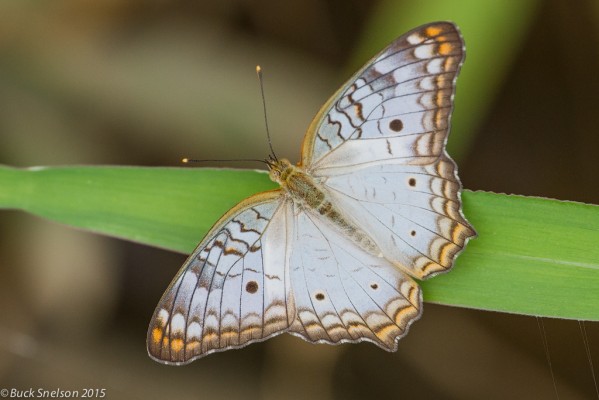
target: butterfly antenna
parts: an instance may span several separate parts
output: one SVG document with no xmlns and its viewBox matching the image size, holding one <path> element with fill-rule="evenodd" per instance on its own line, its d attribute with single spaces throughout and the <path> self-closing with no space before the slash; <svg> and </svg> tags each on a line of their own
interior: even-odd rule
<svg viewBox="0 0 599 400">
<path fill-rule="evenodd" d="M 247 161 L 255 162 L 259 162 L 264 164 L 269 165 L 268 161 L 259 159 L 194 159 L 184 158 L 180 161 L 185 164 L 193 163 L 214 162 L 249 162 Z"/>
<path fill-rule="evenodd" d="M 257 64 L 256 71 L 260 84 L 261 94 L 263 106 L 265 124 L 268 141 L 269 147 L 274 161 L 278 162 L 278 159 L 274 151 L 271 140 L 268 123 L 265 97 L 264 92 L 264 88 L 262 72 L 262 68 Z"/>
</svg>

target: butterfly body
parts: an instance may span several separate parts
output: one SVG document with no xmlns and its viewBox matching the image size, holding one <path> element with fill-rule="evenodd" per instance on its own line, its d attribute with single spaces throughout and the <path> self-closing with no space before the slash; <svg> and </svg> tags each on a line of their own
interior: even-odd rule
<svg viewBox="0 0 599 400">
<path fill-rule="evenodd" d="M 380 257 L 381 253 L 374 241 L 347 216 L 343 214 L 341 210 L 333 204 L 333 200 L 327 192 L 327 189 L 313 178 L 300 166 L 295 166 L 285 159 L 281 159 L 270 163 L 270 176 L 273 181 L 279 183 L 284 191 L 288 195 L 290 201 L 294 201 L 296 205 L 304 211 L 316 213 L 321 215 L 357 245 L 363 249 Z"/>
<path fill-rule="evenodd" d="M 414 279 L 426 279 L 451 269 L 458 254 L 476 233 L 463 215 L 456 165 L 445 150 L 457 75 L 464 58 L 464 43 L 457 27 L 449 22 L 433 22 L 402 35 L 372 59 L 330 98 L 316 115 L 305 136 L 299 166 L 273 157 L 268 160 L 270 178 L 282 187 L 252 196 L 238 204 L 217 221 L 180 269 L 159 302 L 149 327 L 147 342 L 149 355 L 157 361 L 178 365 L 223 350 L 237 348 L 287 332 L 314 343 L 342 344 L 369 341 L 388 351 L 395 351 L 398 341 L 422 312 L 422 291 Z"/>
</svg>

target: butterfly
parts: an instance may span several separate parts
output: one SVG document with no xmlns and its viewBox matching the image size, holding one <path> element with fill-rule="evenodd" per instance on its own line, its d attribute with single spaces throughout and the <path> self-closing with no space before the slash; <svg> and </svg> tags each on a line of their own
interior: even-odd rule
<svg viewBox="0 0 599 400">
<path fill-rule="evenodd" d="M 280 188 L 250 196 L 220 218 L 183 265 L 160 300 L 150 323 L 147 339 L 148 354 L 155 360 L 169 364 L 185 364 L 211 353 L 238 348 L 287 332 L 314 343 L 371 342 L 386 350 L 395 352 L 398 341 L 422 312 L 422 291 L 416 282 L 450 270 L 455 259 L 476 232 L 462 214 L 457 166 L 445 151 L 457 76 L 464 58 L 464 42 L 457 27 L 451 22 L 436 22 L 421 26 L 398 38 L 362 68 L 328 100 L 315 117 L 304 138 L 300 162 L 296 165 L 272 155 L 267 159 L 270 179 L 280 184 Z"/>
</svg>

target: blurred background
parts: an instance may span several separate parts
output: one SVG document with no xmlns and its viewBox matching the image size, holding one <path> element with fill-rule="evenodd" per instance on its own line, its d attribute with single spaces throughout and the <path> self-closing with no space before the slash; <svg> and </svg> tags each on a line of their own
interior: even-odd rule
<svg viewBox="0 0 599 400">
<path fill-rule="evenodd" d="M 179 166 L 180 158 L 261 158 L 268 154 L 255 64 L 263 66 L 270 127 L 276 152 L 297 162 L 303 133 L 322 103 L 361 65 L 398 35 L 420 24 L 440 19 L 455 21 L 461 28 L 467 44 L 467 59 L 459 79 L 449 152 L 459 162 L 461 179 L 466 189 L 540 196 L 599 204 L 599 77 L 599 1 L 461 1 L 337 0 L 103 1 L 59 0 L 44 2 L 8 0 L 0 3 L 0 163 L 13 166 L 56 165 L 110 165 Z M 0 388 L 68 389 L 105 388 L 109 399 L 282 398 L 347 399 L 371 397 L 457 399 L 598 398 L 580 329 L 585 328 L 593 361 L 599 366 L 599 324 L 511 315 L 425 304 L 423 316 L 392 355 L 369 344 L 333 346 L 311 345 L 287 334 L 240 350 L 213 355 L 184 367 L 167 367 L 150 360 L 145 349 L 146 330 L 155 305 L 186 256 L 76 230 L 18 212 L 0 212 Z"/>
</svg>

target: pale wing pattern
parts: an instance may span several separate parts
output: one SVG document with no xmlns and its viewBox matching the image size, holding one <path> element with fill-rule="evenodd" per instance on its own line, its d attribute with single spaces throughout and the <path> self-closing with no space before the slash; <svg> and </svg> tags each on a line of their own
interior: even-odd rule
<svg viewBox="0 0 599 400">
<path fill-rule="evenodd" d="M 309 210 L 296 211 L 293 227 L 293 245 L 290 263 L 290 275 L 293 288 L 296 318 L 288 331 L 311 342 L 333 343 L 370 341 L 387 350 L 395 351 L 398 339 L 406 334 L 411 323 L 420 317 L 422 297 L 420 288 L 409 276 L 389 265 L 388 261 L 365 252 L 344 236 L 323 217 Z"/>
<path fill-rule="evenodd" d="M 212 352 L 241 347 L 252 342 L 260 341 L 286 330 L 295 316 L 287 265 L 288 261 L 287 204 L 279 189 L 253 196 L 239 204 L 220 219 L 187 260 L 159 302 L 149 327 L 147 342 L 149 354 L 156 360 L 174 364 L 182 364 Z"/>
<path fill-rule="evenodd" d="M 385 256 L 415 277 L 422 279 L 450 269 L 456 256 L 475 233 L 461 213 L 460 191 L 461 186 L 454 174 L 455 164 L 443 154 L 436 163 L 425 166 L 386 164 L 377 165 L 357 170 L 351 173 L 328 176 L 325 184 L 336 204 L 354 218 L 358 225 L 372 236 Z"/>
<path fill-rule="evenodd" d="M 460 196 L 461 185 L 457 177 L 455 164 L 445 152 L 456 79 L 464 56 L 463 39 L 453 23 L 439 22 L 420 27 L 400 37 L 371 61 L 331 98 L 314 120 L 304 141 L 302 165 L 329 190 L 339 208 L 354 218 L 356 224 L 368 232 L 386 257 L 415 277 L 425 278 L 451 268 L 454 258 L 475 233 L 462 214 Z"/>
<path fill-rule="evenodd" d="M 464 51 L 463 41 L 456 26 L 448 22 L 439 22 L 417 28 L 401 36 L 371 60 L 331 97 L 315 117 L 304 139 L 302 154 L 302 164 L 310 170 L 318 167 L 322 159 L 349 139 L 371 138 L 380 139 L 386 148 L 386 138 L 415 135 L 440 131 L 447 132 L 456 77 L 463 61 Z"/>
</svg>

